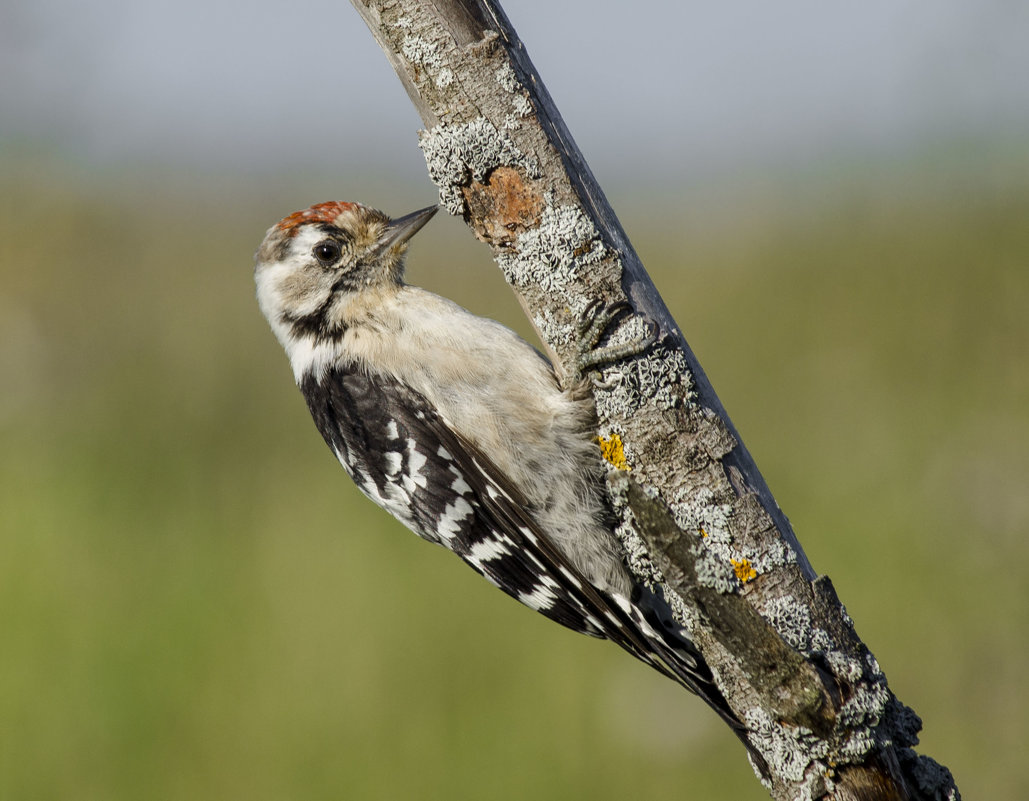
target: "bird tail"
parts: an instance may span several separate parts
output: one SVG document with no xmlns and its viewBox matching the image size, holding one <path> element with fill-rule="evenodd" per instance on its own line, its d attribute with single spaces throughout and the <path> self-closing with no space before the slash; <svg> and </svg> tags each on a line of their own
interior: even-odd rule
<svg viewBox="0 0 1029 801">
<path fill-rule="evenodd" d="M 638 585 L 631 606 L 634 612 L 633 616 L 652 649 L 654 659 L 646 659 L 653 667 L 705 701 L 730 727 L 747 749 L 753 763 L 764 777 L 769 778 L 769 769 L 765 758 L 757 751 L 748 738 L 749 731 L 732 710 L 715 682 L 712 672 L 701 654 L 674 618 L 670 606 L 660 590 Z"/>
</svg>

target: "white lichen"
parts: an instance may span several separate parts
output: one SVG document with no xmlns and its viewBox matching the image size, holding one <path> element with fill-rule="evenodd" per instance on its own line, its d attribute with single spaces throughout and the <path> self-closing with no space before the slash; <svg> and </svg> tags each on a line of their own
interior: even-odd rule
<svg viewBox="0 0 1029 801">
<path fill-rule="evenodd" d="M 514 116 L 507 116 L 503 127 L 515 127 L 518 123 L 517 118 L 523 118 L 532 114 L 531 102 L 519 81 L 513 69 L 509 63 L 505 63 L 494 72 L 495 81 L 502 89 L 510 95 Z"/>
<path fill-rule="evenodd" d="M 810 730 L 801 726 L 785 726 L 773 720 L 765 710 L 754 706 L 743 714 L 742 719 L 749 732 L 748 739 L 755 745 L 771 766 L 773 774 L 795 783 L 799 792 L 794 798 L 809 799 L 821 797 L 823 793 L 823 780 L 827 770 L 824 760 L 828 753 L 828 744 Z"/>
<path fill-rule="evenodd" d="M 502 66 L 495 71 L 494 76 L 496 81 L 501 88 L 508 92 L 516 92 L 519 88 L 519 84 L 513 69 L 510 64 L 505 62 Z"/>
<path fill-rule="evenodd" d="M 571 300 L 566 290 L 579 276 L 583 269 L 602 261 L 608 252 L 594 224 L 578 206 L 568 205 L 555 206 L 549 199 L 541 214 L 539 225 L 519 234 L 510 253 L 499 254 L 497 260 L 508 281 L 517 288 L 534 287 L 555 295 L 559 302 Z"/>
<path fill-rule="evenodd" d="M 577 328 L 553 313 L 549 308 L 543 308 L 533 316 L 533 324 L 543 340 L 553 347 L 569 346 L 576 343 L 578 334 Z"/>
<path fill-rule="evenodd" d="M 848 684 L 857 684 L 861 679 L 864 671 L 860 662 L 844 652 L 839 650 L 833 642 L 829 642 L 827 647 L 823 647 L 819 649 L 835 675 L 839 677 Z"/>
<path fill-rule="evenodd" d="M 670 500 L 669 506 L 678 526 L 685 531 L 700 531 L 706 547 L 731 545 L 730 521 L 733 511 L 733 505 L 721 502 L 710 488 L 681 486 Z"/>
<path fill-rule="evenodd" d="M 527 96 L 519 93 L 512 100 L 512 105 L 517 116 L 522 117 L 527 117 L 531 115 L 533 111 L 531 102 Z"/>
<path fill-rule="evenodd" d="M 404 39 L 401 45 L 401 52 L 410 63 L 425 67 L 442 68 L 443 60 L 436 46 L 420 37 L 408 34 Z"/>
<path fill-rule="evenodd" d="M 708 547 L 698 546 L 695 567 L 698 584 L 708 587 L 722 594 L 731 594 L 737 592 L 741 585 L 730 563 L 716 555 Z"/>
<path fill-rule="evenodd" d="M 607 482 L 612 508 L 621 521 L 615 526 L 615 533 L 621 543 L 624 557 L 633 574 L 647 584 L 651 585 L 663 582 L 663 578 L 653 561 L 645 544 L 639 533 L 636 519 L 628 500 L 628 479 L 625 473 L 612 467 L 608 470 Z"/>
<path fill-rule="evenodd" d="M 684 354 L 676 348 L 671 348 L 658 344 L 634 359 L 607 367 L 603 371 L 603 384 L 612 388 L 597 399 L 598 412 L 603 418 L 628 419 L 646 405 L 652 404 L 659 409 L 667 410 L 689 402 L 693 397 L 693 381 Z M 640 317 L 630 318 L 629 325 L 635 324 L 635 329 L 622 325 L 619 330 L 635 330 L 637 340 L 645 335 L 646 327 Z"/>
<path fill-rule="evenodd" d="M 420 133 L 419 145 L 424 154 L 429 175 L 439 188 L 440 204 L 455 216 L 464 212 L 464 201 L 461 189 L 474 181 L 484 181 L 493 170 L 501 166 L 517 167 L 532 179 L 540 176 L 540 167 L 536 160 L 522 153 L 507 134 L 499 130 L 485 117 L 478 117 L 466 123 L 456 124 L 440 124 Z"/>
<path fill-rule="evenodd" d="M 439 89 L 444 89 L 454 81 L 454 73 L 447 65 L 439 45 L 422 37 L 408 34 L 404 39 L 401 45 L 401 52 L 410 63 L 422 67 L 428 74 Z"/>
<path fill-rule="evenodd" d="M 837 645 L 831 636 L 825 629 L 815 627 L 810 633 L 810 650 L 811 654 L 828 654 L 833 653 L 837 650 Z"/>
<path fill-rule="evenodd" d="M 775 629 L 787 644 L 795 650 L 802 653 L 808 653 L 810 646 L 810 631 L 811 627 L 810 612 L 807 606 L 788 596 L 780 596 L 772 599 L 765 604 L 762 610 L 762 615 Z"/>
<path fill-rule="evenodd" d="M 771 538 L 770 540 L 762 544 L 762 549 L 751 556 L 751 560 L 756 570 L 760 573 L 764 574 L 786 565 L 795 563 L 798 555 L 780 538 Z"/>
<path fill-rule="evenodd" d="M 891 694 L 882 673 L 869 673 L 853 685 L 851 695 L 839 710 L 838 719 L 839 725 L 851 729 L 857 729 L 861 727 L 873 727 L 878 725 L 891 698 Z"/>
<path fill-rule="evenodd" d="M 438 89 L 443 89 L 452 84 L 455 79 L 453 71 L 448 68 L 442 68 L 436 75 L 434 81 Z"/>
</svg>

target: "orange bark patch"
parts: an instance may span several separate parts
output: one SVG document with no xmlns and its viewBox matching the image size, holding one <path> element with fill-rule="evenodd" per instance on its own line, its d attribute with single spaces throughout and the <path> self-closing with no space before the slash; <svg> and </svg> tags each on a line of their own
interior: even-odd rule
<svg viewBox="0 0 1029 801">
<path fill-rule="evenodd" d="M 544 206 L 543 198 L 532 184 L 526 184 L 519 170 L 509 167 L 499 167 L 490 173 L 485 183 L 474 181 L 462 190 L 472 226 L 480 239 L 495 245 L 511 245 L 520 232 L 539 224 L 540 216 Z"/>
</svg>

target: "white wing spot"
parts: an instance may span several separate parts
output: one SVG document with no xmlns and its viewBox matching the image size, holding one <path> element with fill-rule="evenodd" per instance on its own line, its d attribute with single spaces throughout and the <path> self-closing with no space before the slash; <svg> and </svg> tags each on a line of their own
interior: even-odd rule
<svg viewBox="0 0 1029 801">
<path fill-rule="evenodd" d="M 384 452 L 385 466 L 385 472 L 390 476 L 396 476 L 399 472 L 401 468 L 403 458 L 400 452 Z"/>
<path fill-rule="evenodd" d="M 662 639 L 649 623 L 639 609 L 632 605 L 630 601 L 623 596 L 615 594 L 611 597 L 627 613 L 644 636 L 652 640 L 660 640 Z"/>
<path fill-rule="evenodd" d="M 403 478 L 403 482 L 406 489 L 410 492 L 414 492 L 416 487 L 427 488 L 427 477 L 420 472 L 427 462 L 427 457 L 421 453 L 417 451 L 417 444 L 414 439 L 407 439 L 408 467 L 407 473 Z"/>
<path fill-rule="evenodd" d="M 469 551 L 468 558 L 477 563 L 499 559 L 512 553 L 509 543 L 505 540 L 497 539 L 489 539 L 474 544 Z"/>
<path fill-rule="evenodd" d="M 399 439 L 399 433 L 397 424 L 395 420 L 390 420 L 386 428 L 386 434 L 389 439 Z"/>
<path fill-rule="evenodd" d="M 519 529 L 529 542 L 536 544 L 538 541 L 538 539 L 532 530 L 526 527 L 519 527 Z"/>
<path fill-rule="evenodd" d="M 441 538 L 449 542 L 461 531 L 460 523 L 471 515 L 474 510 L 470 503 L 464 497 L 459 497 L 444 509 L 438 525 L 438 533 Z"/>
<path fill-rule="evenodd" d="M 538 586 L 530 593 L 522 593 L 518 595 L 518 600 L 525 605 L 537 611 L 550 610 L 558 598 L 550 587 Z"/>
</svg>

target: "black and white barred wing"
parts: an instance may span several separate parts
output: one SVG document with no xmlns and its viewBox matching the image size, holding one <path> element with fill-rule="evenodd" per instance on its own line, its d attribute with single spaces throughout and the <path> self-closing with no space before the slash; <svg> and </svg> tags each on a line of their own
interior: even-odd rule
<svg viewBox="0 0 1029 801">
<path fill-rule="evenodd" d="M 522 497 L 487 456 L 447 425 L 420 394 L 390 379 L 360 370 L 334 367 L 318 382 L 309 377 L 300 386 L 324 439 L 363 492 L 423 538 L 445 546 L 501 590 L 553 620 L 579 632 L 612 641 L 702 698 L 742 736 L 743 728 L 718 690 L 710 671 L 695 646 L 664 618 L 669 612 L 660 596 L 641 586 L 631 599 L 606 595 L 584 579 L 535 522 Z"/>
<path fill-rule="evenodd" d="M 634 621 L 628 604 L 617 603 L 586 582 L 537 526 L 520 495 L 484 454 L 451 429 L 420 394 L 389 379 L 360 370 L 334 367 L 318 382 L 308 377 L 301 386 L 321 434 L 363 492 L 423 538 L 447 547 L 500 589 L 553 620 L 582 633 L 612 639 L 638 657 L 667 673 L 663 666 L 655 664 L 653 649 Z"/>
</svg>

